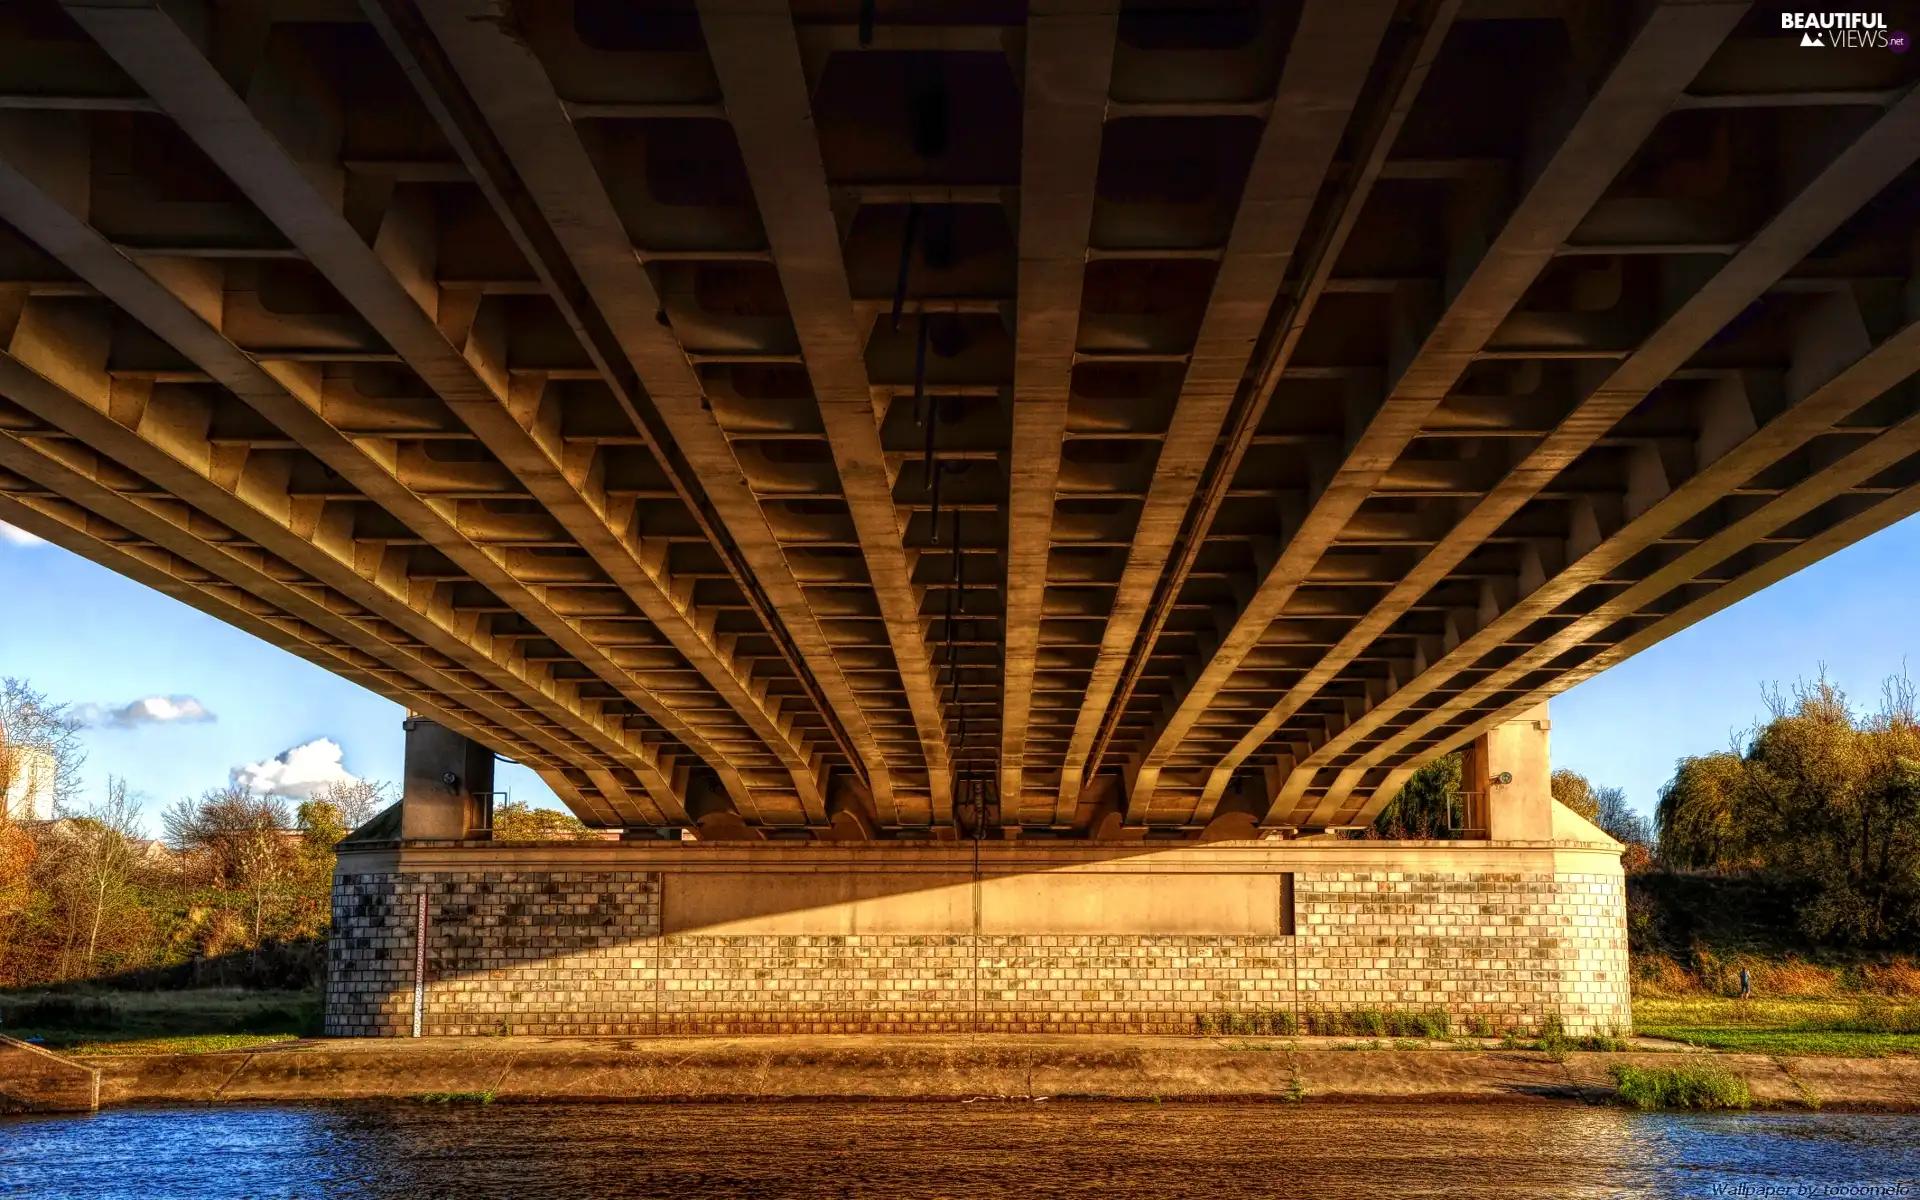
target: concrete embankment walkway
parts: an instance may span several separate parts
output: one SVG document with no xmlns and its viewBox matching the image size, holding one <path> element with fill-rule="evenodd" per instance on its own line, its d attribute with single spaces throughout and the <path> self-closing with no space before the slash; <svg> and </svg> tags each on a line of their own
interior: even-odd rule
<svg viewBox="0 0 1920 1200">
<path fill-rule="evenodd" d="M 1142 1100 L 1595 1103 L 1612 1096 L 1611 1065 L 1673 1065 L 1699 1052 L 1572 1053 L 1559 1063 L 1538 1051 L 1487 1049 L 1340 1049 L 1336 1039 L 1067 1036 L 801 1036 L 724 1038 L 438 1038 L 415 1040 L 322 1040 L 281 1043 L 251 1051 L 176 1055 L 96 1055 L 78 1060 L 99 1070 L 102 1105 L 149 1103 L 297 1102 L 487 1096 L 499 1102 L 661 1102 L 855 1099 L 952 1101 L 1098 1098 Z M 1747 1080 L 1759 1104 L 1883 1110 L 1920 1110 L 1920 1058 L 1857 1059 L 1715 1054 L 1714 1063 Z"/>
<path fill-rule="evenodd" d="M 99 1105 L 99 1072 L 90 1066 L 7 1036 L 0 1035 L 0 1113 L 25 1112 L 83 1112 L 96 1110 Z"/>
</svg>

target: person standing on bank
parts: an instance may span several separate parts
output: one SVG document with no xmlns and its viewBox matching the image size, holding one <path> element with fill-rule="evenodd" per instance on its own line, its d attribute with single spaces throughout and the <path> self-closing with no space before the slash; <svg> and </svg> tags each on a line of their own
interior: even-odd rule
<svg viewBox="0 0 1920 1200">
<path fill-rule="evenodd" d="M 1751 979 L 1749 971 L 1746 967 L 1742 967 L 1739 977 L 1740 984 L 1739 999 L 1751 999 Z"/>
</svg>

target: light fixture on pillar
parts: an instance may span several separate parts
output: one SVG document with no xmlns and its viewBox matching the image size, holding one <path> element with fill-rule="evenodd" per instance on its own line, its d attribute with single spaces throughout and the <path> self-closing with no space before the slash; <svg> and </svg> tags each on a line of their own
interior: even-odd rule
<svg viewBox="0 0 1920 1200">
<path fill-rule="evenodd" d="M 1513 781 L 1513 774 L 1509 771 L 1503 771 L 1497 775 L 1493 776 L 1490 782 L 1496 785 L 1510 785 Z"/>
</svg>

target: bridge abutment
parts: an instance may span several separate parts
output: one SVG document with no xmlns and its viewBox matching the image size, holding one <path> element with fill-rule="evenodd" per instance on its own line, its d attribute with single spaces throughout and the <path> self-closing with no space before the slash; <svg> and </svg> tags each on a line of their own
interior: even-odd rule
<svg viewBox="0 0 1920 1200">
<path fill-rule="evenodd" d="M 1149 848 L 1140 844 L 903 844 L 400 843 L 343 847 L 336 876 L 326 1024 L 333 1036 L 404 1036 L 412 1032 L 417 991 L 422 1034 L 639 1035 L 677 1033 L 1095 1032 L 1178 1033 L 1276 1028 L 1282 1014 L 1304 1029 L 1311 1014 L 1445 1010 L 1456 1028 L 1537 1029 L 1556 1016 L 1571 1033 L 1631 1027 L 1623 885 L 1617 844 L 1590 840 L 1399 842 L 1309 839 Z"/>
</svg>

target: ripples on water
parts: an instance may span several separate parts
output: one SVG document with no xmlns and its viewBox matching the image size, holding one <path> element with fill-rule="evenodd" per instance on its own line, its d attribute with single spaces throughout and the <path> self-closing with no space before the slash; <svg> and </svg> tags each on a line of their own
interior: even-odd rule
<svg viewBox="0 0 1920 1200">
<path fill-rule="evenodd" d="M 512 1196 L 956 1198 L 1115 1195 L 1148 1197 L 1467 1196 L 1761 1195 L 1737 1185 L 1775 1185 L 1775 1195 L 1873 1195 L 1844 1185 L 1891 1185 L 1882 1195 L 1920 1195 L 1920 1118 L 1870 1115 L 1666 1116 L 1572 1107 L 1186 1105 L 984 1102 L 969 1104 L 848 1104 L 426 1107 L 414 1105 L 121 1109 L 86 1118 L 0 1118 L 0 1194 L 59 1197 Z"/>
</svg>

